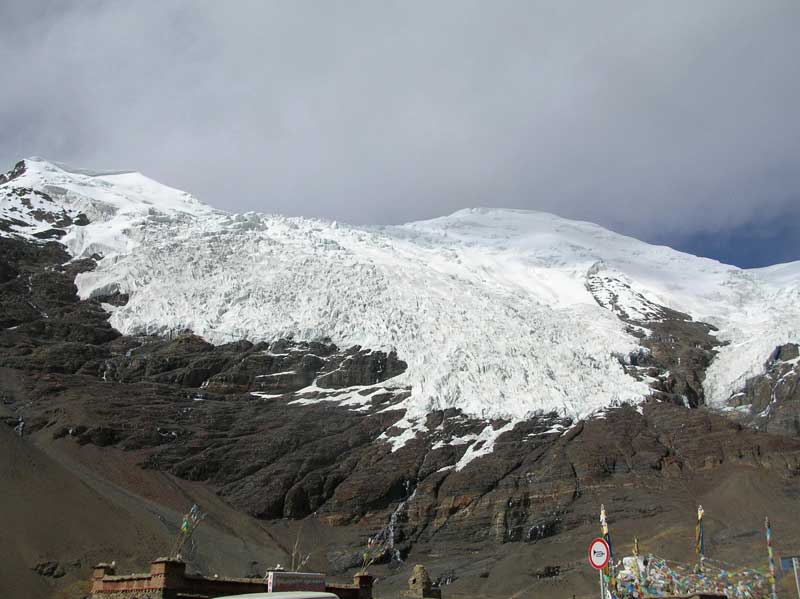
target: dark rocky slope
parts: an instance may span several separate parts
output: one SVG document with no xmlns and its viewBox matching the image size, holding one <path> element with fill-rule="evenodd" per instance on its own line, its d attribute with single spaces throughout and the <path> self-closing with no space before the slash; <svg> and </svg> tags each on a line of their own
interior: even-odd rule
<svg viewBox="0 0 800 599">
<path fill-rule="evenodd" d="M 600 305 L 612 311 L 624 322 L 628 324 L 628 332 L 639 339 L 640 351 L 630 356 L 622 357 L 623 366 L 629 374 L 642 380 L 650 380 L 656 398 L 688 407 L 695 408 L 705 404 L 703 385 L 706 370 L 713 360 L 719 341 L 712 335 L 717 329 L 709 324 L 695 321 L 688 315 L 654 303 L 632 289 L 630 284 L 600 270 L 588 272 L 586 286 Z M 637 306 L 637 313 L 630 313 L 619 300 L 622 293 Z"/>
<path fill-rule="evenodd" d="M 793 436 L 800 436 L 800 349 L 797 344 L 790 343 L 776 348 L 764 364 L 764 373 L 748 380 L 743 391 L 732 396 L 729 403 L 735 408 L 732 415 L 740 421 L 765 431 Z"/>
</svg>

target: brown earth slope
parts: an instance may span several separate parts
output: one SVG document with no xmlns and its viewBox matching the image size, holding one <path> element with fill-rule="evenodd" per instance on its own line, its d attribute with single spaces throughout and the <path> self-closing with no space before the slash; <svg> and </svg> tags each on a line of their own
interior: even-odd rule
<svg viewBox="0 0 800 599">
<path fill-rule="evenodd" d="M 291 532 L 287 526 L 270 526 L 231 510 L 201 486 L 189 484 L 162 473 L 141 471 L 122 456 L 86 449 L 76 460 L 68 449 L 53 445 L 44 450 L 4 427 L 0 431 L 0 478 L 3 488 L 0 498 L 0 527 L 4 557 L 0 562 L 0 586 L 4 597 L 83 597 L 90 566 L 100 561 L 116 560 L 121 571 L 135 571 L 145 568 L 152 557 L 169 553 L 174 543 L 182 511 L 196 501 L 210 513 L 198 530 L 194 545 L 185 552 L 191 568 L 201 571 L 242 575 L 265 570 L 268 565 L 286 561 L 287 551 L 291 550 Z"/>
</svg>

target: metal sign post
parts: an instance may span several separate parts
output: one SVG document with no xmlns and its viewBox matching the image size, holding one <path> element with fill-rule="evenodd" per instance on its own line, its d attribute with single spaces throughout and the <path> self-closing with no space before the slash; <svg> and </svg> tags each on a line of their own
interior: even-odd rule
<svg viewBox="0 0 800 599">
<path fill-rule="evenodd" d="M 600 589 L 600 599 L 606 599 L 605 586 L 605 581 L 604 576 L 602 570 L 599 570 L 598 573 L 599 573 Z"/>
<path fill-rule="evenodd" d="M 796 587 L 798 592 L 798 596 L 800 599 L 800 580 L 798 580 L 798 558 L 793 556 L 792 561 L 793 567 L 796 585 Z"/>
<path fill-rule="evenodd" d="M 589 547 L 589 561 L 591 566 L 597 570 L 599 574 L 601 599 L 606 599 L 605 579 L 603 574 L 603 570 L 609 562 L 610 556 L 610 549 L 606 541 L 601 538 L 596 538 L 591 543 Z"/>
</svg>

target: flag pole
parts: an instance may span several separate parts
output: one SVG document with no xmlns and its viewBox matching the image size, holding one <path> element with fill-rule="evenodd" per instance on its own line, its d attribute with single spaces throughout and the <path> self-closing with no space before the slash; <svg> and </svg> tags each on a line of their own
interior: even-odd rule
<svg viewBox="0 0 800 599">
<path fill-rule="evenodd" d="M 607 565 L 601 572 L 601 574 L 605 574 L 608 578 L 608 591 L 612 598 L 616 598 L 616 581 L 614 575 L 613 552 L 611 539 L 608 526 L 605 508 L 603 504 L 601 504 L 600 519 L 602 536 L 609 548 L 609 559 Z"/>
<path fill-rule="evenodd" d="M 705 556 L 704 535 L 704 523 L 703 519 L 704 515 L 704 511 L 702 505 L 698 505 L 697 513 L 696 534 L 696 552 L 699 557 L 699 563 L 700 571 L 703 571 L 703 564 Z"/>
<path fill-rule="evenodd" d="M 771 599 L 777 599 L 775 576 L 775 568 L 772 544 L 771 526 L 768 517 L 765 517 L 765 526 L 767 546 L 770 576 L 769 574 L 769 580 L 771 588 Z"/>
</svg>

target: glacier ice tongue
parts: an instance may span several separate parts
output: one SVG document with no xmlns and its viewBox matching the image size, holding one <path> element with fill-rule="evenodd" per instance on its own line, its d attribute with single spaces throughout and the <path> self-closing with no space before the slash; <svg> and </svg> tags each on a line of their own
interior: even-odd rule
<svg viewBox="0 0 800 599">
<path fill-rule="evenodd" d="M 62 240 L 75 257 L 102 254 L 96 271 L 83 273 L 76 280 L 82 298 L 114 291 L 130 294 L 129 303 L 113 309 L 112 324 L 124 333 L 159 333 L 188 328 L 212 341 L 329 338 L 341 346 L 356 344 L 376 349 L 395 348 L 410 367 L 392 385 L 412 387 L 412 396 L 404 401 L 410 423 L 419 421 L 429 410 L 454 407 L 473 417 L 516 419 L 553 411 L 565 417 L 582 418 L 619 402 L 638 403 L 649 394 L 649 387 L 625 374 L 618 360 L 638 347 L 615 314 L 599 305 L 587 287 L 588 277 L 598 274 L 631 284 L 625 309 L 652 314 L 651 304 L 667 306 L 719 327 L 719 338 L 726 342 L 706 375 L 706 398 L 721 406 L 749 375 L 757 373 L 775 345 L 800 339 L 800 267 L 789 265 L 748 271 L 615 234 L 596 225 L 530 211 L 469 209 L 438 219 L 399 226 L 357 227 L 317 220 L 255 214 L 232 214 L 212 209 L 187 194 L 131 172 L 99 172 L 71 169 L 41 160 L 27 160 L 28 169 L 2 187 L 42 189 L 68 210 L 80 211 L 90 218 L 90 225 L 69 227 Z"/>
</svg>

